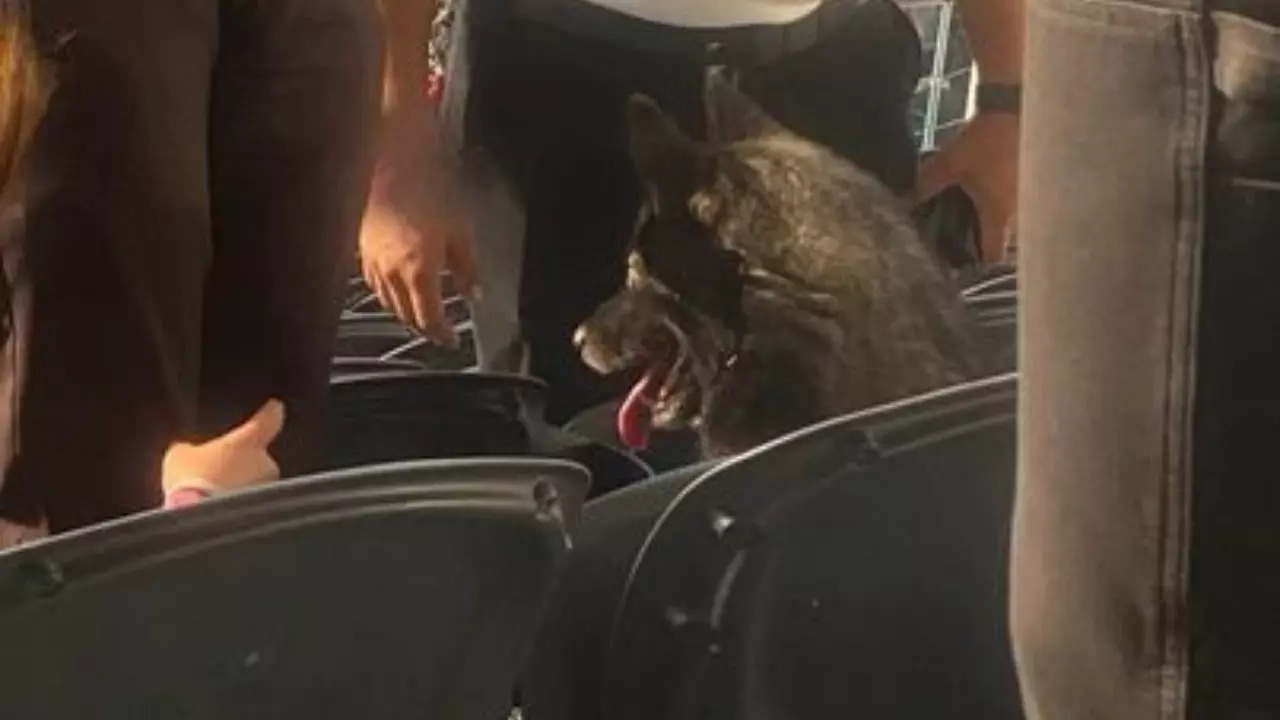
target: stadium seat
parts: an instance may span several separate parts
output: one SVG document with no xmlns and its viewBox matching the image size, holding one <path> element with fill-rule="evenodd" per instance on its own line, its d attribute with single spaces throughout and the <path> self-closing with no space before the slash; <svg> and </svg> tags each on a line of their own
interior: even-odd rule
<svg viewBox="0 0 1280 720">
<path fill-rule="evenodd" d="M 424 372 L 418 371 L 339 376 L 331 381 L 329 414 L 325 430 L 328 452 L 325 468 L 334 469 L 414 459 L 487 456 L 537 456 L 574 460 L 589 468 L 593 479 L 593 492 L 603 492 L 651 475 L 648 466 L 632 455 L 552 428 L 542 421 L 544 383 L 522 376 L 466 372 Z"/>
<path fill-rule="evenodd" d="M 4 717 L 49 720 L 169 718 L 188 720 L 278 720 L 282 718 L 339 718 L 499 720 L 510 708 L 511 688 L 546 599 L 564 563 L 586 485 L 585 470 L 565 462 L 497 459 L 401 464 L 360 469 L 270 485 L 180 510 L 150 513 L 0 553 L 0 702 Z"/>
<path fill-rule="evenodd" d="M 427 369 L 421 364 L 410 360 L 351 357 L 335 357 L 332 362 L 331 378 L 336 379 L 356 376 L 384 374 L 388 373 L 421 372 Z"/>
<path fill-rule="evenodd" d="M 995 293 L 1008 293 L 1017 291 L 1017 274 L 1013 268 L 1005 267 L 996 267 L 985 272 L 981 278 L 964 288 L 962 295 L 966 298 L 970 299 Z"/>
<path fill-rule="evenodd" d="M 599 718 L 634 720 L 658 718 L 828 720 L 835 717 L 1020 719 L 1020 701 L 1007 635 L 1007 548 L 1014 476 L 1016 380 L 1009 375 L 962 386 L 829 422 L 780 440 L 711 471 L 683 490 L 656 522 L 635 561 L 617 612 L 603 677 Z"/>
<path fill-rule="evenodd" d="M 538 407 L 545 385 L 535 380 L 514 376 L 473 373 L 400 372 L 334 378 L 330 385 L 330 406 L 326 432 L 329 456 L 325 467 L 335 469 L 412 459 L 478 456 L 522 456 L 530 453 L 531 439 L 525 416 L 528 409 Z"/>
<path fill-rule="evenodd" d="M 993 291 L 979 294 L 966 298 L 966 303 L 976 317 L 979 342 L 990 362 L 989 371 L 994 374 L 1012 372 L 1017 369 L 1017 335 L 1018 295 L 1016 291 Z"/>
<path fill-rule="evenodd" d="M 469 322 L 462 323 L 457 328 L 461 342 L 458 349 L 447 348 L 431 342 L 408 329 L 391 316 L 384 313 L 346 314 L 339 324 L 335 348 L 336 356 L 410 360 L 435 370 L 460 370 L 474 368 L 477 364 L 474 341 L 474 334 Z"/>
</svg>

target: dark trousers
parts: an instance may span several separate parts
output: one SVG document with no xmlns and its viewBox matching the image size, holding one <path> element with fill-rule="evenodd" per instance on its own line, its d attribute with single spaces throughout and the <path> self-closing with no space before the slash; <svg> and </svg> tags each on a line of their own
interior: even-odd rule
<svg viewBox="0 0 1280 720">
<path fill-rule="evenodd" d="M 507 3 L 471 1 L 460 12 L 461 56 L 451 71 L 451 88 L 466 93 L 464 126 L 469 153 L 482 156 L 491 169 L 482 184 L 477 241 L 488 304 L 477 308 L 476 320 L 486 364 L 506 370 L 525 369 L 551 383 L 548 417 L 557 423 L 620 392 L 581 364 L 571 341 L 574 327 L 622 283 L 625 249 L 634 225 L 640 195 L 626 149 L 623 112 L 627 95 L 641 91 L 656 99 L 694 136 L 703 132 L 702 81 L 708 63 L 727 63 L 739 71 L 742 87 L 786 125 L 839 151 L 900 192 L 912 187 L 917 155 L 906 110 L 921 70 L 919 41 L 907 16 L 890 1 L 869 0 L 823 24 L 814 42 L 789 50 L 776 44 L 782 30 L 697 31 L 645 23 L 573 0 L 543 5 L 563 8 L 563 24 L 519 15 Z M 503 202 L 492 201 L 496 175 L 507 192 Z M 707 54 L 711 43 L 720 43 L 719 53 Z"/>
<path fill-rule="evenodd" d="M 1280 375 L 1280 90 L 1280 33 L 1273 3 L 1232 2 L 1233 13 L 1197 0 L 1030 0 L 1020 217 L 1021 357 L 1020 473 L 1013 539 L 1012 610 L 1013 640 L 1030 718 L 1280 718 L 1280 572 Z"/>
<path fill-rule="evenodd" d="M 370 0 L 41 0 L 32 4 L 37 41 L 52 54 L 59 85 L 31 152 L 24 230 L 6 241 L 5 265 L 14 293 L 15 326 L 1 368 L 0 454 L 5 464 L 0 513 L 26 522 L 43 513 L 55 532 L 151 507 L 159 500 L 158 467 L 163 448 L 173 439 L 207 437 L 227 430 L 272 395 L 286 401 L 290 420 L 276 450 L 287 473 L 308 463 L 308 438 L 325 399 L 329 361 L 344 281 L 350 274 L 371 165 L 382 61 L 379 18 Z"/>
</svg>

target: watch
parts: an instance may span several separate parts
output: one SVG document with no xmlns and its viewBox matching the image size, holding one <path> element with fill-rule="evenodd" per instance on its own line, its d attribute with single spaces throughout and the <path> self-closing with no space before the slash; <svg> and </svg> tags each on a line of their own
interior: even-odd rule
<svg viewBox="0 0 1280 720">
<path fill-rule="evenodd" d="M 976 91 L 975 102 L 979 112 L 1012 114 L 1016 115 L 1020 114 L 1021 98 L 1021 85 L 1013 83 L 987 83 L 979 82 Z"/>
</svg>

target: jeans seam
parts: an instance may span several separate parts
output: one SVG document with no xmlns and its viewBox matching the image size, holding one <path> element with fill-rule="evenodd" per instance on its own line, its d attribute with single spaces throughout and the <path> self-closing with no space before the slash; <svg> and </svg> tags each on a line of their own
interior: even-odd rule
<svg viewBox="0 0 1280 720">
<path fill-rule="evenodd" d="M 1200 277 L 1200 251 L 1204 241 L 1204 178 L 1208 129 L 1211 72 L 1205 44 L 1203 17 L 1184 17 L 1179 24 L 1184 102 L 1177 152 L 1177 187 L 1178 207 L 1177 246 L 1168 274 L 1171 299 L 1168 317 L 1170 332 L 1166 372 L 1165 441 L 1160 499 L 1159 557 L 1156 637 L 1159 655 L 1159 715 L 1164 720 L 1179 720 L 1186 715 L 1188 664 L 1189 658 L 1187 628 L 1189 537 L 1196 358 L 1196 346 Z"/>
</svg>

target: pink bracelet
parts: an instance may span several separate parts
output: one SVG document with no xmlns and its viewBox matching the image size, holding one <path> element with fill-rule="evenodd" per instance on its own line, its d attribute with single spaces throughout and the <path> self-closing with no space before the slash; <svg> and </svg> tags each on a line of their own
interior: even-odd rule
<svg viewBox="0 0 1280 720">
<path fill-rule="evenodd" d="M 188 486 L 180 486 L 166 493 L 164 500 L 164 509 L 175 509 L 195 504 L 200 502 L 212 496 L 207 490 L 201 488 Z"/>
</svg>

